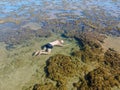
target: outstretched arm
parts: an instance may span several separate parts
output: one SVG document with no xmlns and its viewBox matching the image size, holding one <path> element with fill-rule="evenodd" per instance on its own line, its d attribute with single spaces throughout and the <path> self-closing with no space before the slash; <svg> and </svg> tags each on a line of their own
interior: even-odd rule
<svg viewBox="0 0 120 90">
<path fill-rule="evenodd" d="M 57 46 L 61 46 L 61 47 L 69 45 L 69 44 L 62 45 L 64 44 L 60 44 Z"/>
<path fill-rule="evenodd" d="M 56 45 L 62 47 L 65 45 L 62 44 L 58 44 L 60 45 Z"/>
</svg>

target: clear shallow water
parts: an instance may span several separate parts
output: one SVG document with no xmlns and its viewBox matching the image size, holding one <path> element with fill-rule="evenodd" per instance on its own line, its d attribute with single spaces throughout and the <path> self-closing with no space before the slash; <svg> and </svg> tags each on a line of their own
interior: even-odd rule
<svg viewBox="0 0 120 90">
<path fill-rule="evenodd" d="M 41 27 L 43 24 L 40 23 L 44 21 L 44 20 L 55 19 L 62 19 L 67 21 L 76 20 L 80 18 L 86 18 L 92 20 L 92 22 L 101 21 L 99 22 L 104 28 L 104 25 L 109 26 L 111 25 L 106 21 L 113 21 L 114 23 L 119 22 L 120 22 L 120 0 L 82 0 L 0 0 L 0 35 L 2 31 L 8 31 L 17 30 L 25 26 L 29 26 L 27 25 L 31 22 L 39 24 L 37 26 Z M 1 23 L 1 22 L 5 22 L 5 24 L 3 23 Z M 35 25 L 34 27 L 36 27 Z M 16 24 L 13 24 L 14 23 Z"/>
<path fill-rule="evenodd" d="M 24 15 L 29 16 L 28 14 L 29 14 L 33 13 L 37 11 L 38 12 L 42 11 L 48 14 L 49 13 L 53 13 L 53 11 L 57 13 L 56 11 L 63 12 L 65 11 L 70 12 L 74 12 L 74 14 L 82 15 L 81 14 L 82 10 L 86 10 L 84 9 L 90 10 L 95 8 L 99 9 L 103 9 L 108 13 L 114 16 L 119 17 L 120 13 L 120 0 L 104 0 L 106 1 L 102 0 L 0 0 L 0 18 L 7 17 L 12 17 Z"/>
<path fill-rule="evenodd" d="M 58 36 L 54 37 L 53 36 L 47 39 L 38 39 L 35 41 L 34 39 L 29 42 L 24 43 L 23 46 L 17 47 L 17 45 L 15 46 L 16 48 L 10 44 L 9 40 L 12 40 L 9 38 L 12 38 L 21 42 L 23 42 L 18 38 L 29 40 L 25 38 L 24 33 L 27 34 L 24 32 L 22 36 L 18 36 L 18 32 L 14 32 L 16 30 L 21 30 L 22 27 L 32 26 L 30 27 L 34 28 L 40 28 L 42 21 L 42 25 L 46 24 L 45 26 L 49 27 L 44 29 L 46 30 L 50 27 L 53 28 L 50 24 L 49 26 L 43 21 L 46 19 L 50 19 L 63 18 L 63 23 L 69 19 L 72 23 L 72 19 L 76 19 L 78 18 L 65 17 L 65 15 L 77 15 L 81 17 L 85 17 L 87 18 L 93 16 L 93 17 L 97 15 L 100 19 L 99 15 L 104 11 L 104 15 L 105 14 L 109 16 L 113 16 L 116 20 L 120 21 L 120 0 L 0 0 L 0 20 L 5 20 L 7 19 L 6 23 L 1 23 L 0 26 L 0 35 L 3 39 L 2 41 L 7 41 L 9 45 L 5 48 L 0 42 L 0 47 L 1 45 L 0 51 L 2 52 L 0 62 L 3 73 L 0 74 L 4 77 L 0 78 L 1 80 L 0 85 L 2 85 L 2 87 L 0 87 L 0 90 L 5 90 L 7 88 L 13 90 L 20 89 L 29 81 L 31 76 L 33 77 L 33 75 L 38 68 L 42 71 L 39 62 L 46 60 L 46 57 L 37 61 L 31 56 L 31 54 L 35 49 L 39 49 L 39 47 L 43 45 L 42 44 L 50 41 L 56 38 L 58 38 Z M 70 50 L 77 46 L 74 43 L 69 46 Z M 6 51 L 7 47 L 13 50 L 14 51 Z M 65 53 L 68 53 L 68 51 L 66 52 L 67 48 L 61 51 Z M 21 23 L 17 24 L 13 23 L 20 20 Z M 72 24 L 71 27 L 68 26 L 69 31 L 73 26 Z M 31 65 L 31 62 L 35 62 L 34 65 Z M 11 36 L 9 32 L 13 32 Z M 40 77 L 41 79 L 41 75 L 36 74 Z M 36 80 L 40 80 L 37 77 Z M 3 36 L 6 39 L 4 40 Z M 38 67 L 36 66 L 40 66 L 40 68 Z M 33 84 L 34 80 L 32 80 Z M 111 19 L 110 17 L 108 20 Z M 25 86 L 28 87 L 29 85 Z M 88 15 L 85 14 L 88 13 Z M 95 18 L 91 19 L 94 20 L 94 19 Z M 37 62 L 38 65 L 36 65 Z"/>
</svg>

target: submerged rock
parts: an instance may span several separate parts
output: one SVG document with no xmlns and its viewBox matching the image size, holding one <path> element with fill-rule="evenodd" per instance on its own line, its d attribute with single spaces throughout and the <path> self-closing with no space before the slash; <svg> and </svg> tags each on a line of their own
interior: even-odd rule
<svg viewBox="0 0 120 90">
<path fill-rule="evenodd" d="M 101 44 L 99 43 L 102 42 L 103 38 L 96 38 L 84 33 L 85 34 L 76 34 L 78 35 L 71 37 L 76 39 L 78 42 L 79 47 L 80 45 L 80 49 L 72 53 L 71 56 L 61 55 L 63 54 L 58 54 L 53 56 L 48 59 L 46 65 L 45 70 L 47 74 L 46 77 L 57 83 L 56 84 L 56 85 L 51 87 L 53 87 L 55 87 L 51 89 L 51 88 L 49 90 L 72 90 L 73 87 L 74 88 L 78 90 L 112 90 L 112 88 L 117 87 L 119 88 L 120 84 L 120 65 L 119 61 L 120 59 L 120 55 L 115 51 L 111 49 L 107 50 L 104 54 Z M 41 84 L 36 87 L 41 88 L 44 86 L 44 88 L 48 87 L 46 85 L 50 86 L 48 85 L 50 84 L 43 84 L 41 87 Z M 78 80 L 76 81 L 73 80 L 71 83 L 70 81 L 73 77 L 77 77 Z M 48 89 L 32 89 L 35 90 L 46 90 Z M 68 84 L 69 82 L 72 84 L 72 88 L 71 87 L 69 88 L 70 85 Z M 81 44 L 82 42 L 83 46 L 81 48 Z M 82 60 L 83 62 L 79 61 Z M 84 62 L 86 63 L 83 63 Z M 98 65 L 95 65 L 96 64 Z"/>
<path fill-rule="evenodd" d="M 59 55 L 56 55 L 52 57 L 48 60 L 48 64 L 47 69 L 48 73 L 48 77 L 52 79 L 53 80 L 57 81 L 64 85 L 66 84 L 66 78 L 68 77 L 72 77 L 76 75 L 77 71 L 77 65 L 73 62 L 71 57 L 63 55 L 57 54 Z"/>
<path fill-rule="evenodd" d="M 106 67 L 110 69 L 112 74 L 119 76 L 120 76 L 120 54 L 118 54 L 115 50 L 111 49 L 109 49 L 105 52 L 104 56 L 104 60 L 105 66 Z"/>
<path fill-rule="evenodd" d="M 41 85 L 43 84 L 35 84 L 33 88 L 33 90 L 56 90 L 55 85 L 54 87 L 52 83 L 44 83 L 46 84 Z"/>
<path fill-rule="evenodd" d="M 120 60 L 119 62 L 120 58 L 120 54 L 119 54 L 114 50 L 109 48 L 105 53 L 104 55 L 105 59 L 105 64 L 107 65 L 111 65 L 109 66 L 115 68 L 120 67 Z"/>
<path fill-rule="evenodd" d="M 0 35 L 0 42 L 4 42 L 9 45 L 10 44 L 17 45 L 15 44 L 20 44 L 26 41 L 32 39 L 30 38 L 39 37 L 50 37 L 51 35 L 51 33 L 49 31 L 40 29 L 38 30 L 31 30 L 27 28 L 28 29 L 17 30 L 15 31 L 2 33 L 2 35 Z"/>
<path fill-rule="evenodd" d="M 76 31 L 77 32 L 71 33 L 73 34 L 69 33 L 65 35 L 72 38 L 75 38 L 78 42 L 79 47 L 80 45 L 80 50 L 76 51 L 73 52 L 72 55 L 77 57 L 82 58 L 80 59 L 84 62 L 99 61 L 103 61 L 103 54 L 102 56 L 103 52 L 103 49 L 100 43 L 101 41 L 103 44 L 103 41 L 105 37 L 104 35 L 101 35 L 97 33 L 93 32 L 86 32 L 80 33 Z"/>
<path fill-rule="evenodd" d="M 80 84 L 77 86 L 76 85 L 77 89 L 78 90 L 111 90 L 111 88 L 115 86 L 119 86 L 119 83 L 112 74 L 108 73 L 110 72 L 105 69 L 102 68 L 98 68 L 90 72 L 85 76 L 85 80 Z"/>
<path fill-rule="evenodd" d="M 58 55 L 55 55 L 49 58 L 49 60 L 47 62 L 47 66 L 45 68 L 47 78 L 51 79 L 52 81 L 56 82 L 56 85 L 53 85 L 53 87 L 52 84 L 44 84 L 43 85 L 39 84 L 35 85 L 33 89 L 34 90 L 70 90 L 67 88 L 69 88 L 68 86 L 69 80 L 72 80 L 70 79 L 74 77 L 78 74 L 79 74 L 80 69 L 81 71 L 80 65 L 81 64 L 72 58 L 72 57 L 60 54 L 56 54 Z M 49 87 L 51 85 L 52 87 L 49 88 L 50 89 L 45 89 L 46 87 L 48 86 Z M 74 80 L 71 82 L 70 83 L 72 84 Z M 42 89 L 41 88 L 43 87 L 44 89 Z"/>
<path fill-rule="evenodd" d="M 98 62 L 103 61 L 103 57 L 102 53 L 103 55 L 101 46 L 96 48 L 95 44 L 96 44 L 95 42 L 92 46 L 92 47 L 88 45 L 85 45 L 84 48 L 78 51 L 75 51 L 71 54 L 74 56 L 80 58 L 80 60 L 81 60 L 86 63 L 89 62 L 94 61 Z"/>
</svg>

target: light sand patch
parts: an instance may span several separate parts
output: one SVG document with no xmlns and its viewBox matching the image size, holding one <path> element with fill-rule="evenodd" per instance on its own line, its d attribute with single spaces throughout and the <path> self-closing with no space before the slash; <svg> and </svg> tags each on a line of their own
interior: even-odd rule
<svg viewBox="0 0 120 90">
<path fill-rule="evenodd" d="M 22 28 L 29 28 L 33 30 L 37 30 L 42 28 L 41 27 L 39 24 L 30 22 L 30 23 L 25 24 L 27 25 L 22 26 Z"/>
<path fill-rule="evenodd" d="M 0 24 L 4 23 L 4 20 L 0 20 Z"/>
<path fill-rule="evenodd" d="M 120 37 L 117 37 L 107 36 L 107 38 L 105 39 L 103 44 L 102 45 L 105 51 L 106 50 L 109 48 L 112 48 L 118 52 L 120 53 Z"/>
<path fill-rule="evenodd" d="M 34 69 L 35 66 L 29 67 L 31 66 L 28 66 L 18 69 L 11 73 L 4 76 L 3 77 L 1 82 L 0 80 L 0 87 L 1 85 L 0 90 L 22 90 L 22 86 L 24 86 L 26 82 L 28 82 L 32 76 L 32 75 L 35 71 L 35 67 Z"/>
</svg>

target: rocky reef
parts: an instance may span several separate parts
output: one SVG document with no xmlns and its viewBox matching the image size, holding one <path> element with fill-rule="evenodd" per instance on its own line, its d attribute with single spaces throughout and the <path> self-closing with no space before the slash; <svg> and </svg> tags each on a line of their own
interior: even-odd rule
<svg viewBox="0 0 120 90">
<path fill-rule="evenodd" d="M 77 90 L 111 90 L 111 87 L 118 86 L 119 86 L 119 83 L 113 75 L 109 73 L 109 71 L 104 68 L 99 68 L 95 69 L 87 74 L 87 76 L 86 74 L 84 79 L 86 80 L 81 80 L 81 82 L 75 83 L 74 86 L 77 87 Z"/>
<path fill-rule="evenodd" d="M 112 88 L 120 88 L 120 64 L 119 59 L 120 61 L 120 56 L 117 52 L 112 49 L 109 49 L 105 52 L 103 52 L 103 49 L 100 43 L 104 43 L 103 41 L 105 37 L 105 36 L 97 34 L 98 33 L 92 32 L 86 32 L 82 33 L 72 33 L 72 36 L 67 34 L 65 35 L 70 38 L 75 38 L 73 39 L 77 40 L 79 47 L 80 47 L 79 50 L 75 51 L 72 52 L 70 56 L 68 56 L 60 54 L 55 55 L 49 58 L 47 61 L 45 69 L 46 73 L 46 78 L 48 78 L 53 81 L 57 83 L 51 87 L 53 89 L 51 90 L 70 90 L 74 89 L 81 90 L 112 90 Z M 42 87 L 46 88 L 46 85 L 50 86 L 48 85 L 50 84 L 37 84 L 37 86 L 33 86 L 38 88 L 34 89 L 32 90 L 45 90 L 45 89 L 41 89 Z M 68 85 L 69 81 L 74 77 L 78 77 L 77 81 L 71 81 L 71 87 L 67 87 L 70 85 Z M 92 69 L 88 67 L 88 64 L 95 66 L 93 69 L 92 67 Z M 93 61 L 96 65 L 97 63 L 97 66 L 93 64 Z M 94 33 L 94 37 L 93 35 Z M 54 89 L 53 88 L 54 86 Z"/>
<path fill-rule="evenodd" d="M 119 68 L 120 66 L 120 60 L 119 62 L 120 58 L 120 54 L 119 54 L 114 50 L 110 48 L 105 52 L 104 57 L 105 57 L 105 61 L 104 61 L 106 65 L 107 65 L 115 69 Z"/>
<path fill-rule="evenodd" d="M 57 55 L 50 57 L 48 61 L 47 62 L 47 67 L 46 65 L 45 70 L 47 74 L 46 76 L 55 82 L 56 82 L 56 84 L 54 87 L 52 83 L 42 85 L 38 84 L 34 86 L 33 90 L 69 90 L 67 89 L 68 87 L 66 86 L 69 81 L 70 78 L 74 77 L 78 73 L 80 68 L 79 64 L 80 63 L 72 59 L 72 57 L 63 55 L 61 54 L 57 54 Z M 48 88 L 50 89 L 45 89 Z"/>
<path fill-rule="evenodd" d="M 116 51 L 112 49 L 108 49 L 107 51 L 103 51 L 101 44 L 104 43 L 104 39 L 106 38 L 105 34 L 107 35 L 120 36 L 120 17 L 119 13 L 120 9 L 118 9 L 119 5 L 119 0 L 106 0 L 106 2 L 103 0 L 77 0 L 77 2 L 74 0 L 69 1 L 65 0 L 35 0 L 37 1 L 31 0 L 25 0 L 25 2 L 20 0 L 1 0 L 1 11 L 0 28 L 1 26 L 0 33 L 0 42 L 4 42 L 1 46 L 5 43 L 5 50 L 1 49 L 2 54 L 1 55 L 1 64 L 0 62 L 2 72 L 1 71 L 2 78 L 1 76 L 1 81 L 0 86 L 2 84 L 4 88 L 0 90 L 10 89 L 14 90 L 18 89 L 18 86 L 24 88 L 21 90 L 82 90 L 112 90 L 120 89 L 120 55 Z M 56 38 L 58 39 L 62 38 L 71 44 L 61 50 L 60 52 L 65 54 L 60 54 L 54 55 L 59 52 L 60 48 L 51 54 L 52 55 L 34 57 L 31 53 L 44 43 L 51 41 Z M 7 71 L 11 72 L 8 77 L 7 74 L 3 74 L 2 71 L 9 72 Z M 62 37 L 55 36 L 52 34 L 61 34 Z M 76 43 L 71 43 L 72 39 Z M 47 38 L 47 37 L 53 36 L 51 38 Z M 14 89 L 8 88 L 13 87 Z M 45 38 L 40 38 L 44 36 Z M 65 53 L 63 49 L 65 49 Z M 13 72 L 9 70 L 15 71 Z"/>
<path fill-rule="evenodd" d="M 78 51 L 74 51 L 72 54 L 73 56 L 81 58 L 79 59 L 86 63 L 89 62 L 94 61 L 98 62 L 103 61 L 103 57 L 102 52 L 101 54 L 102 50 L 101 49 L 99 50 L 100 49 L 96 50 L 95 48 L 91 48 L 91 47 L 87 45 L 83 47 L 85 48 L 83 49 Z M 93 49 L 94 49 L 94 50 L 93 51 Z M 101 51 L 101 52 L 100 52 L 100 51 Z"/>
<path fill-rule="evenodd" d="M 33 90 L 56 90 L 56 89 L 55 85 L 54 87 L 52 83 L 45 83 L 44 85 L 40 84 L 38 84 L 34 85 Z"/>
<path fill-rule="evenodd" d="M 0 36 L 0 42 L 4 42 L 9 45 L 10 44 L 16 45 L 17 44 L 23 43 L 23 42 L 32 39 L 30 38 L 39 37 L 47 37 L 51 36 L 51 33 L 48 31 L 40 29 L 38 30 L 33 30 L 29 29 L 25 28 L 27 29 L 15 30 L 17 31 L 12 31 L 8 32 L 10 31 L 3 33 L 1 33 Z"/>
<path fill-rule="evenodd" d="M 78 56 L 80 56 L 82 61 L 84 62 L 99 61 L 103 61 L 103 49 L 100 43 L 103 43 L 103 41 L 105 37 L 106 36 L 100 35 L 99 34 L 94 32 L 90 32 L 78 33 L 77 32 L 73 34 L 75 36 L 72 36 L 73 37 L 78 41 L 78 46 L 79 44 L 80 50 L 79 51 L 75 51 L 71 54 L 74 56 L 80 57 Z M 71 37 L 71 36 L 72 35 L 69 36 L 67 37 Z M 93 35 L 94 33 L 94 37 Z"/>
<path fill-rule="evenodd" d="M 47 62 L 45 69 L 47 78 L 51 79 L 53 81 L 57 83 L 54 86 L 53 83 L 38 84 L 34 85 L 34 86 L 33 90 L 69 90 L 67 85 L 68 85 L 70 79 L 76 76 L 79 78 L 78 81 L 78 82 L 73 81 L 72 83 L 71 81 L 73 89 L 74 88 L 77 88 L 77 90 L 106 90 L 110 90 L 115 87 L 119 88 L 120 82 L 119 71 L 116 72 L 116 74 L 111 72 L 111 69 L 107 67 L 105 63 L 105 66 L 101 66 L 101 63 L 98 68 L 91 70 L 93 71 L 88 72 L 83 76 L 79 73 L 82 73 L 86 71 L 85 67 L 83 66 L 81 66 L 81 62 L 77 61 L 74 57 L 62 55 L 63 54 L 57 54 L 57 55 L 50 57 L 48 61 Z M 107 59 L 105 59 L 104 60 L 103 62 L 106 62 L 106 60 L 112 56 L 107 55 Z M 115 66 L 110 66 L 112 67 L 111 68 L 117 67 L 116 68 L 119 68 L 119 65 Z M 106 53 L 111 53 L 107 51 L 105 54 L 105 57 L 106 58 Z M 111 65 L 111 60 L 110 62 L 108 61 L 109 64 Z M 114 62 L 113 60 L 113 63 L 116 63 L 116 61 Z M 80 54 L 79 58 L 81 56 Z M 89 57 L 88 60 L 90 60 Z M 114 52 L 113 54 L 115 54 Z M 120 69 L 116 69 L 118 70 Z"/>
<path fill-rule="evenodd" d="M 78 70 L 76 70 L 78 65 L 75 64 L 78 62 L 72 61 L 72 58 L 68 56 L 60 55 L 59 54 L 55 56 L 50 58 L 48 62 L 47 71 L 48 69 L 48 77 L 52 79 L 53 80 L 57 81 L 59 84 L 59 82 L 64 85 L 66 84 L 66 78 L 68 77 L 72 77 L 76 75 L 77 71 Z"/>
<path fill-rule="evenodd" d="M 104 55 L 104 67 L 109 69 L 112 74 L 113 76 L 114 74 L 114 78 L 115 76 L 120 83 L 120 54 L 119 54 L 114 50 L 110 48 L 110 49 L 107 50 Z"/>
</svg>

